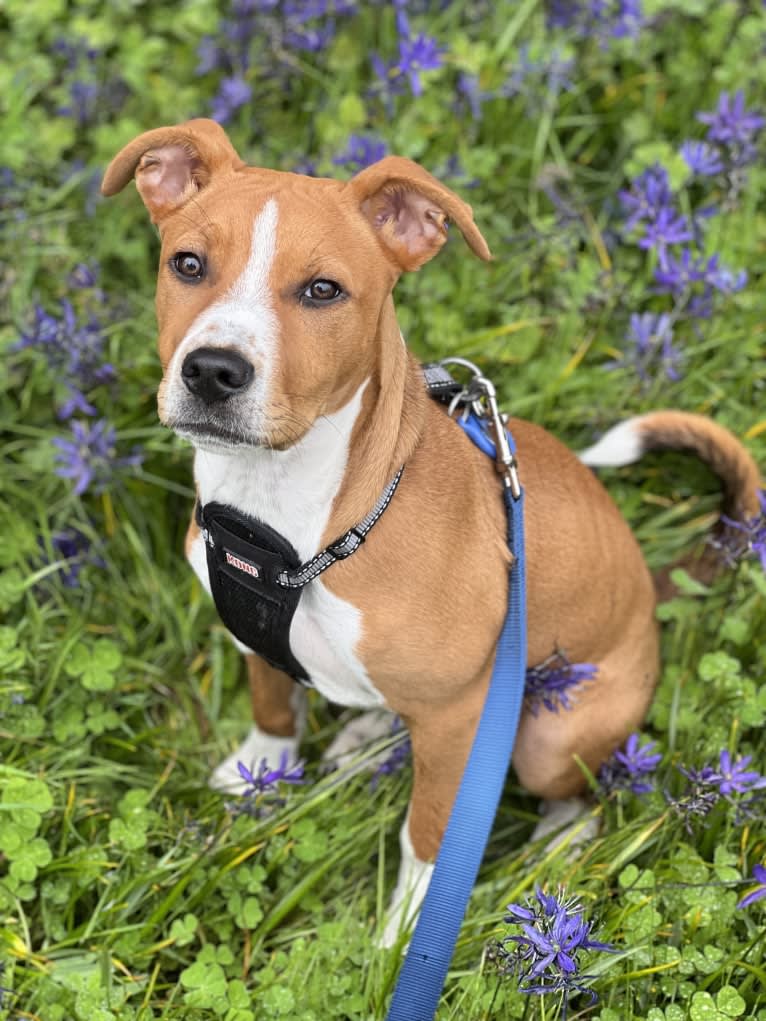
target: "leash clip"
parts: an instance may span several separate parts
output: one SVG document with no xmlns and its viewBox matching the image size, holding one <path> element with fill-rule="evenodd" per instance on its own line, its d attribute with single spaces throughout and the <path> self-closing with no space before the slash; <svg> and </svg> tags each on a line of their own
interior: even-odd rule
<svg viewBox="0 0 766 1021">
<path fill-rule="evenodd" d="M 448 409 L 448 414 L 453 415 L 458 408 L 462 406 L 464 421 L 471 411 L 490 426 L 494 435 L 496 469 L 501 476 L 505 488 L 509 489 L 514 500 L 518 500 L 521 495 L 521 487 L 518 473 L 518 462 L 510 447 L 506 430 L 504 417 L 499 408 L 494 384 L 482 374 L 479 368 L 469 360 L 458 357 L 451 357 L 442 360 L 439 364 L 443 366 L 454 364 L 467 368 L 474 376 L 469 383 L 453 397 Z"/>
</svg>

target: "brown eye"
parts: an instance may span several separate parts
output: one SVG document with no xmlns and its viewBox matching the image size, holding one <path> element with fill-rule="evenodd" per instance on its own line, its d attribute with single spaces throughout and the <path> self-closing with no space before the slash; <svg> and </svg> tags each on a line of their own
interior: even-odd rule
<svg viewBox="0 0 766 1021">
<path fill-rule="evenodd" d="M 305 297 L 317 302 L 326 302 L 334 299 L 341 295 L 342 291 L 339 285 L 332 281 L 324 279 L 317 279 L 310 284 L 303 293 Z"/>
<path fill-rule="evenodd" d="M 201 279 L 204 273 L 204 267 L 201 259 L 193 253 L 189 252 L 178 252 L 170 260 L 171 266 L 177 275 L 187 280 L 193 281 Z"/>
</svg>

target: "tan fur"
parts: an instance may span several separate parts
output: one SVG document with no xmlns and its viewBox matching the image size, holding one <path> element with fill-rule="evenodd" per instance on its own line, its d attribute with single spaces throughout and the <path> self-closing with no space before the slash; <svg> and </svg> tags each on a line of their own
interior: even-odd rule
<svg viewBox="0 0 766 1021">
<path fill-rule="evenodd" d="M 160 357 L 164 368 L 196 317 L 239 276 L 248 258 L 251 224 L 270 196 L 279 200 L 279 244 L 270 277 L 282 336 L 280 372 L 268 412 L 269 433 L 258 440 L 278 448 L 293 445 L 319 417 L 337 410 L 369 379 L 352 438 L 349 461 L 323 540 L 335 539 L 366 515 L 399 465 L 407 465 L 396 496 L 358 554 L 334 566 L 322 578 L 328 589 L 363 612 L 363 638 L 356 652 L 388 706 L 404 718 L 413 741 L 414 783 L 409 832 L 418 858 L 430 859 L 438 849 L 483 703 L 506 606 L 509 556 L 505 541 L 506 525 L 495 468 L 425 393 L 418 364 L 403 346 L 390 293 L 401 270 L 418 266 L 442 247 L 445 217 L 454 221 L 476 254 L 487 259 L 490 252 L 472 220 L 470 207 L 411 161 L 390 157 L 345 184 L 244 167 L 225 148 L 216 130 L 193 123 L 142 135 L 116 157 L 105 178 L 105 193 L 114 193 L 152 147 L 185 145 L 194 194 L 181 173 L 175 212 L 162 215 L 162 255 L 157 297 Z M 562 649 L 573 662 L 594 662 L 600 667 L 597 680 L 584 688 L 570 713 L 524 713 L 514 755 L 517 776 L 528 789 L 547 798 L 563 798 L 584 787 L 576 755 L 594 771 L 644 718 L 659 671 L 652 582 L 635 539 L 602 486 L 571 452 L 538 426 L 513 419 L 526 505 L 530 665 Z M 255 721 L 268 733 L 291 734 L 294 722 L 288 679 L 252 657 L 249 666 Z M 748 490 L 739 506 L 751 511 L 753 473 L 740 449 L 722 441 L 714 426 L 705 443 L 715 467 Z M 312 274 L 338 280 L 351 298 L 317 313 L 298 304 L 295 293 Z M 177 282 L 166 266 L 172 251 L 206 251 L 211 275 L 194 288 Z M 685 421 L 657 416 L 650 434 L 676 445 Z M 167 421 L 160 388 L 160 416 Z"/>
<path fill-rule="evenodd" d="M 716 473 L 724 484 L 724 509 L 729 516 L 736 519 L 751 518 L 759 513 L 758 491 L 760 484 L 758 468 L 743 446 L 731 432 L 704 416 L 675 411 L 659 411 L 642 416 L 639 420 L 639 429 L 645 449 L 677 449 L 694 453 Z"/>
</svg>

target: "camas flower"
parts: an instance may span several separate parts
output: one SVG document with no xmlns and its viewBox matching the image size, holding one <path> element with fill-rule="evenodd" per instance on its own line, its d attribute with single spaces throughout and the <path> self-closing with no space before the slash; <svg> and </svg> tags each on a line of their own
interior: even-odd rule
<svg viewBox="0 0 766 1021">
<path fill-rule="evenodd" d="M 94 564 L 102 567 L 106 564 L 102 557 L 93 551 L 88 537 L 77 528 L 68 528 L 55 533 L 51 537 L 51 545 L 55 556 L 61 561 L 60 572 L 59 576 L 63 585 L 68 588 L 78 588 L 82 568 L 87 564 Z"/>
<path fill-rule="evenodd" d="M 766 898 L 766 866 L 760 864 L 756 864 L 753 869 L 753 880 L 758 885 L 739 901 L 737 905 L 739 909 L 747 907 L 759 900 Z"/>
<path fill-rule="evenodd" d="M 627 337 L 630 346 L 619 360 L 610 363 L 610 368 L 627 367 L 632 368 L 645 383 L 652 378 L 654 369 L 660 367 L 668 378 L 673 381 L 680 379 L 683 360 L 683 353 L 675 347 L 672 322 L 669 314 L 635 313 L 630 316 L 629 330 Z"/>
<path fill-rule="evenodd" d="M 720 753 L 719 762 L 719 770 L 717 780 L 719 792 L 725 795 L 734 793 L 738 794 L 766 787 L 766 778 L 756 771 L 747 769 L 753 759 L 751 755 L 743 756 L 733 761 L 727 749 L 723 749 Z"/>
<path fill-rule="evenodd" d="M 678 798 L 672 797 L 666 790 L 665 797 L 670 807 L 683 818 L 688 832 L 692 834 L 692 823 L 707 816 L 723 798 L 735 805 L 740 816 L 745 818 L 752 814 L 754 797 L 749 800 L 737 796 L 766 789 L 766 778 L 756 771 L 748 769 L 753 756 L 746 756 L 733 760 L 727 749 L 720 751 L 718 768 L 706 765 L 699 769 L 678 766 L 679 772 L 688 780 L 687 785 Z"/>
<path fill-rule="evenodd" d="M 387 154 L 387 147 L 385 142 L 373 136 L 351 134 L 349 137 L 346 150 L 333 159 L 333 164 L 360 170 L 382 159 Z"/>
<path fill-rule="evenodd" d="M 526 673 L 524 698 L 527 706 L 533 715 L 537 715 L 541 706 L 552 712 L 558 712 L 560 708 L 567 710 L 572 708 L 574 691 L 589 681 L 594 680 L 598 672 L 598 668 L 595 664 L 585 663 L 570 663 L 563 653 L 557 652 L 537 666 L 527 668 Z"/>
<path fill-rule="evenodd" d="M 93 315 L 85 322 L 79 319 L 70 301 L 61 300 L 61 313 L 58 317 L 47 312 L 40 304 L 34 307 L 34 320 L 29 330 L 22 335 L 13 350 L 34 349 L 42 352 L 52 373 L 63 380 L 69 395 L 58 411 L 59 418 L 67 419 L 76 413 L 93 415 L 97 412 L 84 395 L 94 387 L 114 379 L 115 373 L 113 366 L 103 361 L 104 334 L 101 324 Z"/>
<path fill-rule="evenodd" d="M 212 101 L 211 117 L 219 123 L 224 124 L 228 123 L 236 111 L 249 102 L 252 97 L 252 88 L 246 80 L 240 75 L 222 78 L 217 94 Z"/>
<path fill-rule="evenodd" d="M 683 143 L 680 149 L 680 154 L 693 174 L 704 177 L 717 175 L 724 171 L 724 163 L 718 149 L 703 141 L 688 141 Z"/>
<path fill-rule="evenodd" d="M 721 92 L 716 111 L 697 113 L 697 120 L 709 126 L 707 134 L 709 141 L 720 143 L 728 147 L 749 150 L 755 137 L 766 123 L 764 117 L 746 110 L 744 104 L 744 93 L 739 89 L 730 100 L 728 92 Z"/>
<path fill-rule="evenodd" d="M 562 1017 L 566 1017 L 568 998 L 577 992 L 586 992 L 593 1003 L 597 998 L 595 992 L 588 987 L 593 978 L 582 971 L 581 956 L 586 951 L 612 952 L 617 948 L 592 938 L 592 922 L 587 922 L 577 899 L 548 895 L 537 889 L 533 898 L 527 900 L 525 905 L 511 904 L 507 907 L 508 914 L 504 918 L 505 924 L 520 926 L 521 933 L 506 936 L 490 946 L 489 955 L 502 975 L 517 975 L 519 992 L 534 994 L 564 992 Z"/>
<path fill-rule="evenodd" d="M 374 789 L 383 775 L 391 775 L 402 770 L 410 759 L 412 750 L 411 741 L 408 735 L 404 734 L 401 740 L 392 747 L 390 754 L 375 768 L 369 785 Z M 402 732 L 403 724 L 400 717 L 395 716 L 391 727 L 391 734 L 395 735 Z"/>
<path fill-rule="evenodd" d="M 548 9 L 548 23 L 550 27 L 564 28 L 584 38 L 595 38 L 602 46 L 606 46 L 611 39 L 635 38 L 640 34 L 645 21 L 640 0 L 551 0 Z"/>
<path fill-rule="evenodd" d="M 619 193 L 620 201 L 628 217 L 625 223 L 625 230 L 629 232 L 640 223 L 654 222 L 663 211 L 672 209 L 673 196 L 667 172 L 661 165 L 655 164 L 633 180 L 629 190 L 624 190 Z"/>
<path fill-rule="evenodd" d="M 598 773 L 598 779 L 601 789 L 607 794 L 622 790 L 630 790 L 635 794 L 649 793 L 653 789 L 653 785 L 645 779 L 652 773 L 662 758 L 662 754 L 652 752 L 657 743 L 651 741 L 639 747 L 639 736 L 636 732 L 628 738 L 624 749 L 618 749 L 601 767 Z"/>
<path fill-rule="evenodd" d="M 288 753 L 285 749 L 280 756 L 279 765 L 275 768 L 270 768 L 266 759 L 261 759 L 255 774 L 241 761 L 237 763 L 238 771 L 248 786 L 243 794 L 244 798 L 277 790 L 279 783 L 298 784 L 303 783 L 304 771 L 303 763 L 299 762 L 288 768 Z"/>
<path fill-rule="evenodd" d="M 733 566 L 746 556 L 754 555 L 759 557 L 762 569 L 766 572 L 766 490 L 760 490 L 758 494 L 760 512 L 752 518 L 740 521 L 722 515 L 721 519 L 727 527 L 725 532 L 720 536 L 710 540 L 711 544 L 720 550 L 728 564 Z"/>
<path fill-rule="evenodd" d="M 104 418 L 93 422 L 74 421 L 71 425 L 73 440 L 68 440 L 58 436 L 53 439 L 53 443 L 57 448 L 55 472 L 58 476 L 74 480 L 74 495 L 81 495 L 92 486 L 96 492 L 101 492 L 111 481 L 117 469 L 128 466 L 138 466 L 142 460 L 142 454 L 136 449 L 128 456 L 116 457 L 116 438 L 114 429 Z"/>
</svg>

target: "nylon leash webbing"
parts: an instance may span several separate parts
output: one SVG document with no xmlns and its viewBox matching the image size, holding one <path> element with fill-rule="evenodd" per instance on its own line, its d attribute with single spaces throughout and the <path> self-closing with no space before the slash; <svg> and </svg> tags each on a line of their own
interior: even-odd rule
<svg viewBox="0 0 766 1021">
<path fill-rule="evenodd" d="M 468 902 L 495 817 L 511 757 L 523 699 L 526 664 L 526 600 L 523 521 L 523 494 L 515 501 L 506 487 L 503 492 L 509 523 L 509 545 L 515 559 L 510 573 L 508 610 L 498 647 L 494 669 L 479 725 L 407 955 L 401 969 L 386 1021 L 433 1021 Z"/>
</svg>

